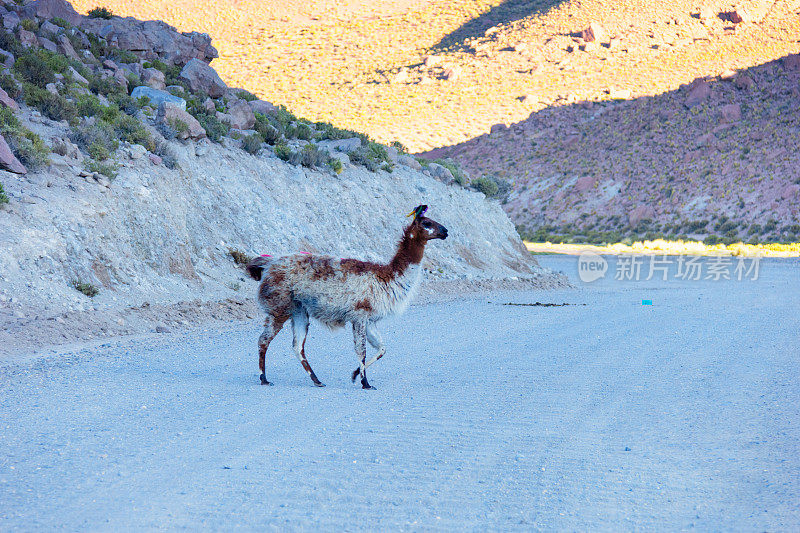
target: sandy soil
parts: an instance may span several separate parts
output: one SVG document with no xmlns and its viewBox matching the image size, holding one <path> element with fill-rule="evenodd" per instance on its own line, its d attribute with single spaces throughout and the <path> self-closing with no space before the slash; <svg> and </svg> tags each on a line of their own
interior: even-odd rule
<svg viewBox="0 0 800 533">
<path fill-rule="evenodd" d="M 757 281 L 600 282 L 569 291 L 496 292 L 461 300 L 412 307 L 404 317 L 381 325 L 389 352 L 369 373 L 377 391 L 361 391 L 347 379 L 355 363 L 349 333 L 312 328 L 307 348 L 311 364 L 328 387 L 315 389 L 292 354 L 288 331 L 278 336 L 267 359 L 273 387 L 258 386 L 254 343 L 259 331 L 256 321 L 202 328 L 155 338 L 120 340 L 0 366 L 0 529 L 347 529 L 702 530 L 795 530 L 799 528 L 800 468 L 797 354 L 798 262 L 769 260 Z M 575 275 L 575 257 L 542 256 L 542 264 Z M 554 307 L 518 305 L 538 303 L 572 304 Z"/>
</svg>

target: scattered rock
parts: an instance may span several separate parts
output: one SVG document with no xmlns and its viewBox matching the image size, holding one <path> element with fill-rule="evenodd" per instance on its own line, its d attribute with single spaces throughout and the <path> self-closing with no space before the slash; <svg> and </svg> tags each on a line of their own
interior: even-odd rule
<svg viewBox="0 0 800 533">
<path fill-rule="evenodd" d="M 709 98 L 711 94 L 711 87 L 708 81 L 701 79 L 696 79 L 691 85 L 686 99 L 684 104 L 687 108 L 691 108 L 703 102 Z"/>
<path fill-rule="evenodd" d="M 404 154 L 398 155 L 397 163 L 406 166 L 415 170 L 423 170 L 421 165 L 414 157 Z"/>
<path fill-rule="evenodd" d="M 355 137 L 354 138 L 335 140 L 329 140 L 321 141 L 317 144 L 320 149 L 330 152 L 336 151 L 341 152 L 348 153 L 361 147 L 362 143 L 361 138 Z"/>
<path fill-rule="evenodd" d="M 211 98 L 206 98 L 203 104 L 204 109 L 210 113 L 215 114 L 216 112 L 216 106 L 214 102 Z"/>
<path fill-rule="evenodd" d="M 462 67 L 455 65 L 445 70 L 444 75 L 444 79 L 448 81 L 455 81 L 461 76 L 462 72 Z"/>
<path fill-rule="evenodd" d="M 228 89 L 226 85 L 221 79 L 214 69 L 204 62 L 197 59 L 190 59 L 183 68 L 180 74 L 180 79 L 188 84 L 192 92 L 204 92 L 214 99 L 222 96 L 226 93 Z"/>
<path fill-rule="evenodd" d="M 34 47 L 38 45 L 38 40 L 35 34 L 21 28 L 17 32 L 17 37 L 24 48 Z"/>
<path fill-rule="evenodd" d="M 753 79 L 749 75 L 745 74 L 740 74 L 735 78 L 734 84 L 738 89 L 743 90 L 751 90 L 755 88 L 755 83 Z"/>
<path fill-rule="evenodd" d="M 800 70 L 800 54 L 791 54 L 793 55 L 788 55 L 783 58 L 782 61 L 783 68 L 788 71 L 796 71 Z"/>
<path fill-rule="evenodd" d="M 247 102 L 251 109 L 255 113 L 260 113 L 266 115 L 273 114 L 277 111 L 277 107 L 271 103 L 266 101 L 260 100 L 254 100 Z"/>
<path fill-rule="evenodd" d="M 0 105 L 7 107 L 15 111 L 19 111 L 19 106 L 15 100 L 9 97 L 9 96 L 4 89 L 0 88 Z"/>
<path fill-rule="evenodd" d="M 18 174 L 26 174 L 28 169 L 19 161 L 13 153 L 2 135 L 0 135 L 0 168 Z"/>
<path fill-rule="evenodd" d="M 0 49 L 0 60 L 5 67 L 9 68 L 9 69 L 13 67 L 15 60 L 13 54 L 4 50 Z"/>
<path fill-rule="evenodd" d="M 156 123 L 165 124 L 170 127 L 174 127 L 181 122 L 188 127 L 183 131 L 178 131 L 178 138 L 183 139 L 191 138 L 192 139 L 199 139 L 206 136 L 206 132 L 199 122 L 182 107 L 176 103 L 168 101 L 164 101 L 159 105 L 156 117 Z"/>
<path fill-rule="evenodd" d="M 20 22 L 20 17 L 14 12 L 4 13 L 2 17 L 3 19 L 3 25 L 6 30 L 13 31 L 19 26 Z"/>
<path fill-rule="evenodd" d="M 721 107 L 721 118 L 723 123 L 732 123 L 741 120 L 741 106 L 738 104 L 729 104 Z"/>
<path fill-rule="evenodd" d="M 56 53 L 58 52 L 58 48 L 56 44 L 52 41 L 46 38 L 39 36 L 38 38 L 39 44 L 41 47 L 51 52 Z"/>
<path fill-rule="evenodd" d="M 165 74 L 159 70 L 154 68 L 146 68 L 142 70 L 141 80 L 150 88 L 161 91 L 166 88 L 165 79 Z"/>
<path fill-rule="evenodd" d="M 155 329 L 156 332 L 159 333 L 169 333 L 171 332 L 170 328 L 167 327 L 163 325 L 157 325 Z"/>
<path fill-rule="evenodd" d="M 145 86 L 137 86 L 131 93 L 131 98 L 136 99 L 146 96 L 150 101 L 151 105 L 156 108 L 160 106 L 163 102 L 168 102 L 177 106 L 182 110 L 186 110 L 186 101 L 182 98 L 173 95 L 165 91 Z"/>
<path fill-rule="evenodd" d="M 129 156 L 132 160 L 136 160 L 140 159 L 147 153 L 147 149 L 145 147 L 138 144 L 132 144 L 128 150 Z"/>
<path fill-rule="evenodd" d="M 602 26 L 595 22 L 592 22 L 588 27 L 581 32 L 581 37 L 586 43 L 595 41 L 600 42 L 604 41 L 605 35 L 605 31 Z"/>
<path fill-rule="evenodd" d="M 431 176 L 447 185 L 451 184 L 455 180 L 450 170 L 443 166 L 436 163 L 430 163 L 428 166 Z"/>
<path fill-rule="evenodd" d="M 69 139 L 59 137 L 52 140 L 52 149 L 54 153 L 71 159 L 81 161 L 84 159 L 83 155 L 78 146 L 70 141 Z"/>
<path fill-rule="evenodd" d="M 163 163 L 163 159 L 159 156 L 155 154 L 151 153 L 150 152 L 149 157 L 150 161 L 155 165 L 160 165 Z"/>
<path fill-rule="evenodd" d="M 230 117 L 228 124 L 233 128 L 241 130 L 247 130 L 252 129 L 255 123 L 255 118 L 254 113 L 245 100 L 237 100 L 229 104 L 226 117 Z"/>
<path fill-rule="evenodd" d="M 781 191 L 781 199 L 787 200 L 795 198 L 800 190 L 800 186 L 796 184 L 790 184 L 783 187 Z"/>
<path fill-rule="evenodd" d="M 89 84 L 88 80 L 83 77 L 78 71 L 71 66 L 70 67 L 69 65 L 68 70 L 72 78 L 75 82 L 81 83 L 87 85 Z"/>
<path fill-rule="evenodd" d="M 28 4 L 23 8 L 22 12 L 26 18 L 33 18 L 34 16 L 46 19 L 51 19 L 58 17 L 73 25 L 79 25 L 85 17 L 77 13 L 70 3 L 65 0 L 37 0 Z"/>
</svg>

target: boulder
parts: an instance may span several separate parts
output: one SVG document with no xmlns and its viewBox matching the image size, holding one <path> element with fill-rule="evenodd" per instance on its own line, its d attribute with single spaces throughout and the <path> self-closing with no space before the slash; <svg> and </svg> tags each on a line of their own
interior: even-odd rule
<svg viewBox="0 0 800 533">
<path fill-rule="evenodd" d="M 599 179 L 595 176 L 583 176 L 577 180 L 574 186 L 577 192 L 585 192 L 595 187 Z"/>
<path fill-rule="evenodd" d="M 36 47 L 38 44 L 38 40 L 35 34 L 26 30 L 19 28 L 17 32 L 17 36 L 20 42 L 24 48 Z"/>
<path fill-rule="evenodd" d="M 80 59 L 70 41 L 66 36 L 62 34 L 57 37 L 58 52 L 72 59 L 76 60 L 80 60 Z"/>
<path fill-rule="evenodd" d="M 51 52 L 56 53 L 58 52 L 58 48 L 56 44 L 52 41 L 46 38 L 40 36 L 38 37 L 39 45 L 43 48 Z"/>
<path fill-rule="evenodd" d="M 605 37 L 605 32 L 604 28 L 597 23 L 593 21 L 586 29 L 582 30 L 581 35 L 582 39 L 587 42 L 593 42 L 595 41 L 600 42 L 604 41 Z"/>
<path fill-rule="evenodd" d="M 726 124 L 736 122 L 741 120 L 741 106 L 738 104 L 729 104 L 721 107 L 721 121 Z"/>
<path fill-rule="evenodd" d="M 157 108 L 163 103 L 167 102 L 178 106 L 180 109 L 185 111 L 186 107 L 186 101 L 165 91 L 159 90 L 145 86 L 137 86 L 131 93 L 131 97 L 135 99 L 146 97 L 150 100 L 152 107 Z"/>
<path fill-rule="evenodd" d="M 788 71 L 800 71 L 800 54 L 792 54 L 785 56 L 782 60 L 782 64 L 784 69 Z"/>
<path fill-rule="evenodd" d="M 790 184 L 783 187 L 781 191 L 781 198 L 785 200 L 789 200 L 796 197 L 800 191 L 800 187 L 796 184 Z"/>
<path fill-rule="evenodd" d="M 245 100 L 236 100 L 228 104 L 227 115 L 230 119 L 229 126 L 235 129 L 244 130 L 252 129 L 255 123 L 255 118 L 254 113 Z"/>
<path fill-rule="evenodd" d="M 81 75 L 76 69 L 69 65 L 68 70 L 70 75 L 75 82 L 84 84 L 88 85 L 89 84 L 88 80 Z"/>
<path fill-rule="evenodd" d="M 199 139 L 206 136 L 205 130 L 195 118 L 177 104 L 172 102 L 165 101 L 159 105 L 156 117 L 156 123 L 161 124 L 165 124 L 170 127 L 174 128 L 180 121 L 187 126 L 186 131 L 179 131 L 177 136 L 181 139 Z"/>
<path fill-rule="evenodd" d="M 0 135 L 0 168 L 14 173 L 21 174 L 27 173 L 27 170 L 12 152 L 10 148 L 2 135 Z"/>
<path fill-rule="evenodd" d="M 413 156 L 403 154 L 398 156 L 397 163 L 408 167 L 418 171 L 423 170 L 421 165 Z"/>
<path fill-rule="evenodd" d="M 3 14 L 3 25 L 6 30 L 13 31 L 19 26 L 20 22 L 20 17 L 16 13 L 12 12 L 7 13 Z"/>
<path fill-rule="evenodd" d="M 745 74 L 739 74 L 734 81 L 734 85 L 741 90 L 751 90 L 755 88 L 755 83 L 753 79 L 749 75 Z"/>
<path fill-rule="evenodd" d="M 0 88 L 0 105 L 7 107 L 15 111 L 19 111 L 19 107 L 16 101 L 9 96 L 6 91 Z"/>
<path fill-rule="evenodd" d="M 277 107 L 271 103 L 261 100 L 253 100 L 248 102 L 248 104 L 254 113 L 260 113 L 265 115 L 269 114 L 273 114 L 277 111 Z"/>
<path fill-rule="evenodd" d="M 165 79 L 165 74 L 159 70 L 154 68 L 143 68 L 141 78 L 144 83 L 149 87 L 156 90 L 162 90 L 166 88 Z"/>
<path fill-rule="evenodd" d="M 52 35 L 56 35 L 63 29 L 58 26 L 52 23 L 48 20 L 46 20 L 39 26 L 40 33 L 50 34 Z"/>
<path fill-rule="evenodd" d="M 431 163 L 428 165 L 428 169 L 432 177 L 448 185 L 454 181 L 454 178 L 450 170 L 443 166 L 436 163 Z"/>
<path fill-rule="evenodd" d="M 701 79 L 696 79 L 691 85 L 686 99 L 684 104 L 687 108 L 691 108 L 703 102 L 709 98 L 711 94 L 711 87 L 708 81 Z"/>
<path fill-rule="evenodd" d="M 25 6 L 22 10 L 23 15 L 27 18 L 33 18 L 34 16 L 45 19 L 61 18 L 73 25 L 79 25 L 84 18 L 86 18 L 77 13 L 70 3 L 65 0 L 35 0 Z"/>
<path fill-rule="evenodd" d="M 192 92 L 204 92 L 214 99 L 223 96 L 227 91 L 227 86 L 221 79 L 214 69 L 204 62 L 197 59 L 190 59 L 180 72 L 180 79 L 188 84 Z"/>
<path fill-rule="evenodd" d="M 15 60 L 13 54 L 4 50 L 0 49 L 0 61 L 5 67 L 9 68 L 13 67 Z"/>
</svg>

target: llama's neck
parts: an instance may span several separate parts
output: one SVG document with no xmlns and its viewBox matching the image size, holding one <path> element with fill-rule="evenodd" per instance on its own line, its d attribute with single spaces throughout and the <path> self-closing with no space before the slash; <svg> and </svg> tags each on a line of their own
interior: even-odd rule
<svg viewBox="0 0 800 533">
<path fill-rule="evenodd" d="M 423 258 L 426 241 L 422 235 L 420 228 L 410 225 L 404 230 L 404 234 L 400 241 L 396 252 L 389 264 L 392 274 L 396 277 L 402 276 L 410 266 L 420 264 Z"/>
</svg>

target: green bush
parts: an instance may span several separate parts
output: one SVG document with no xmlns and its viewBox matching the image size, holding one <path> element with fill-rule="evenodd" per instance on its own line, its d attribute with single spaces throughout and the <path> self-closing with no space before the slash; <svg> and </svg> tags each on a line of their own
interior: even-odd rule
<svg viewBox="0 0 800 533">
<path fill-rule="evenodd" d="M 49 150 L 40 137 L 26 128 L 22 126 L 13 111 L 7 108 L 0 108 L 0 134 L 2 134 L 17 157 L 24 165 L 30 169 L 35 169 L 44 165 L 49 161 Z"/>
<path fill-rule="evenodd" d="M 346 129 L 339 128 L 325 122 L 317 122 L 315 125 L 317 132 L 317 140 L 339 140 L 357 137 L 361 138 L 364 143 L 368 143 L 369 139 L 367 136 L 361 133 Z"/>
<path fill-rule="evenodd" d="M 21 88 L 14 77 L 11 75 L 6 73 L 4 74 L 0 74 L 0 86 L 11 98 L 15 99 L 19 97 L 21 93 Z"/>
<path fill-rule="evenodd" d="M 107 177 L 111 180 L 116 178 L 119 166 L 113 161 L 101 161 L 89 160 L 87 166 L 87 170 L 105 175 Z"/>
<path fill-rule="evenodd" d="M 293 156 L 294 152 L 285 143 L 279 143 L 274 146 L 276 156 L 280 159 L 284 161 L 288 161 Z"/>
<path fill-rule="evenodd" d="M 2 184 L 0 184 L 0 205 L 1 205 L 9 203 L 9 199 L 5 192 Z"/>
<path fill-rule="evenodd" d="M 9 52 L 16 58 L 23 54 L 25 51 L 20 42 L 13 33 L 6 31 L 0 31 L 0 48 Z"/>
<path fill-rule="evenodd" d="M 317 146 L 309 143 L 302 147 L 302 149 L 297 152 L 292 153 L 288 160 L 290 164 L 301 165 L 308 168 L 312 168 L 321 167 L 328 164 L 329 158 L 327 152 L 319 150 Z"/>
<path fill-rule="evenodd" d="M 89 283 L 86 283 L 80 280 L 76 279 L 71 282 L 72 287 L 78 291 L 89 297 L 93 297 L 99 294 L 99 289 L 95 286 Z"/>
<path fill-rule="evenodd" d="M 375 172 L 381 169 L 385 163 L 391 164 L 386 150 L 384 146 L 370 140 L 366 145 L 363 145 L 355 150 L 351 151 L 348 155 L 350 160 L 353 164 L 361 165 L 365 167 L 370 171 Z"/>
<path fill-rule="evenodd" d="M 496 182 L 490 178 L 484 176 L 472 180 L 471 187 L 481 192 L 488 197 L 491 197 L 498 193 L 499 188 Z"/>
<path fill-rule="evenodd" d="M 20 26 L 27 31 L 36 33 L 39 29 L 39 24 L 35 20 L 29 19 L 22 19 L 20 22 Z"/>
<path fill-rule="evenodd" d="M 455 182 L 462 186 L 466 186 L 466 177 L 464 173 L 458 165 L 453 161 L 449 159 L 438 159 L 433 162 L 438 164 L 448 169 L 451 173 L 453 177 Z"/>
<path fill-rule="evenodd" d="M 43 89 L 47 84 L 55 82 L 55 72 L 51 65 L 45 60 L 39 52 L 44 52 L 44 50 L 40 50 L 31 53 L 27 53 L 17 58 L 14 65 L 14 70 L 21 79 Z"/>
<path fill-rule="evenodd" d="M 334 158 L 330 158 L 328 163 L 331 168 L 336 174 L 340 174 L 343 170 L 343 166 L 342 162 L 338 159 Z"/>
<path fill-rule="evenodd" d="M 272 125 L 268 117 L 261 113 L 255 113 L 256 122 L 254 128 L 259 134 L 265 142 L 271 145 L 275 145 L 283 137 L 276 127 Z"/>
<path fill-rule="evenodd" d="M 104 77 L 100 75 L 91 76 L 89 88 L 92 92 L 106 96 L 123 93 L 125 92 L 120 85 L 111 77 Z"/>
<path fill-rule="evenodd" d="M 110 19 L 113 15 L 112 11 L 105 7 L 96 7 L 90 10 L 87 13 L 90 18 L 95 18 Z"/>
<path fill-rule="evenodd" d="M 205 130 L 209 139 L 214 142 L 219 142 L 223 136 L 227 135 L 230 129 L 228 125 L 220 121 L 216 116 L 205 111 L 192 113 L 194 117 L 198 120 Z"/>
<path fill-rule="evenodd" d="M 74 128 L 70 136 L 71 140 L 77 144 L 82 149 L 88 153 L 90 149 L 96 153 L 102 148 L 109 154 L 115 152 L 119 145 L 116 133 L 111 124 L 103 120 L 97 120 L 93 123 L 89 122 L 85 122 Z"/>
<path fill-rule="evenodd" d="M 70 29 L 72 28 L 72 24 L 60 17 L 55 17 L 51 19 L 51 22 L 56 25 L 65 29 Z"/>
<path fill-rule="evenodd" d="M 261 148 L 263 141 L 262 137 L 258 133 L 254 133 L 243 138 L 243 142 L 242 146 L 245 151 L 249 153 L 254 155 L 258 153 Z"/>
<path fill-rule="evenodd" d="M 309 125 L 304 123 L 301 123 L 296 126 L 295 135 L 297 139 L 304 140 L 308 141 L 312 139 L 314 133 L 312 129 Z"/>
<path fill-rule="evenodd" d="M 76 102 L 75 102 L 77 113 L 80 116 L 92 117 L 100 114 L 104 107 L 98 98 L 92 94 L 81 94 L 76 97 Z"/>
<path fill-rule="evenodd" d="M 45 116 L 53 120 L 72 122 L 77 116 L 77 109 L 75 105 L 59 94 L 54 94 L 48 91 L 30 83 L 23 83 L 23 95 L 26 104 L 37 109 Z"/>
<path fill-rule="evenodd" d="M 253 101 L 258 100 L 258 97 L 254 95 L 248 91 L 243 89 L 239 89 L 236 94 L 239 99 L 246 101 Z"/>
<path fill-rule="evenodd" d="M 110 59 L 112 59 L 118 63 L 138 63 L 139 57 L 135 54 L 133 52 L 115 47 L 112 47 L 107 54 Z"/>
<path fill-rule="evenodd" d="M 165 74 L 165 81 L 166 85 L 183 85 L 179 78 L 181 68 L 177 66 L 168 64 L 156 59 L 152 61 L 147 61 L 143 63 L 143 68 L 155 68 Z"/>
</svg>

